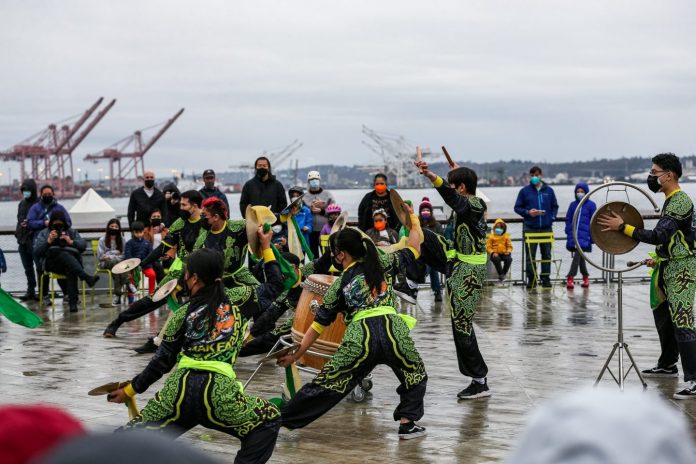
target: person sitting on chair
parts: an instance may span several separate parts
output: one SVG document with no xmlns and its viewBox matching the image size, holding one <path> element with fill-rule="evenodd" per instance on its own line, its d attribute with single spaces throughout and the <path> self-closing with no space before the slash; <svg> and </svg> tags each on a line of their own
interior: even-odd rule
<svg viewBox="0 0 696 464">
<path fill-rule="evenodd" d="M 99 279 L 98 275 L 93 276 L 86 273 L 82 264 L 81 253 L 85 251 L 86 245 L 85 241 L 76 230 L 72 229 L 68 226 L 65 214 L 60 210 L 55 210 L 51 214 L 47 228 L 41 230 L 36 238 L 34 246 L 34 255 L 40 259 L 40 269 L 65 276 L 65 280 L 60 279 L 59 284 L 64 293 L 68 296 L 68 300 L 70 312 L 77 312 L 78 292 L 78 278 L 83 279 L 91 288 Z"/>
<path fill-rule="evenodd" d="M 114 265 L 124 260 L 124 247 L 120 222 L 119 218 L 113 218 L 108 221 L 105 235 L 99 239 L 98 243 L 97 254 L 98 266 L 102 269 L 112 269 Z M 128 273 L 122 274 L 112 274 L 114 286 L 114 299 L 113 303 L 117 305 L 121 304 L 122 289 L 128 282 Z"/>
<path fill-rule="evenodd" d="M 488 236 L 487 243 L 487 249 L 491 261 L 494 265 L 498 274 L 499 281 L 503 283 L 512 263 L 512 258 L 511 254 L 513 249 L 511 240 L 507 230 L 507 224 L 501 219 L 496 219 L 493 228 L 493 233 Z"/>
</svg>

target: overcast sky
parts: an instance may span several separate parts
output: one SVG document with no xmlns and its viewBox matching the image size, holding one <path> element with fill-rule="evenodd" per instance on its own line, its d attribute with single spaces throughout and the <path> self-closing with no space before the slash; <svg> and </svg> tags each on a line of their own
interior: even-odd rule
<svg viewBox="0 0 696 464">
<path fill-rule="evenodd" d="M 494 160 L 516 158 L 545 161 L 645 155 L 668 150 L 684 155 L 696 152 L 695 128 L 696 120 L 696 1 L 643 0 L 409 1 L 169 1 L 8 1 L 0 1 L 0 149 L 8 148 L 51 123 L 83 111 L 100 96 L 119 99 L 116 105 L 75 153 L 78 167 L 85 153 L 98 151 L 138 129 L 166 120 L 183 106 L 187 111 L 146 157 L 146 165 L 163 174 L 173 169 L 189 171 L 212 167 L 219 170 L 252 160 L 261 150 L 277 148 L 299 138 L 305 145 L 296 153 L 301 165 L 320 163 L 346 164 L 379 162 L 362 143 L 361 126 L 402 135 L 427 147 L 447 146 L 457 159 Z"/>
</svg>

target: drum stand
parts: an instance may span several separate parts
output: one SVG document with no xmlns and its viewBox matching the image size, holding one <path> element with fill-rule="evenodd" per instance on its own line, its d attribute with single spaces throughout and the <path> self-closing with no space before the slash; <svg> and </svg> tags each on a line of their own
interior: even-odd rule
<svg viewBox="0 0 696 464">
<path fill-rule="evenodd" d="M 618 318 L 617 341 L 614 345 L 601 371 L 594 384 L 595 388 L 598 384 L 607 370 L 619 387 L 622 392 L 624 389 L 624 381 L 633 368 L 645 390 L 647 385 L 641 374 L 627 345 L 624 341 L 623 330 L 623 319 L 622 276 L 624 271 L 618 272 L 617 301 L 617 314 Z M 618 349 L 618 361 L 619 365 L 617 375 L 614 374 L 609 365 L 613 357 Z M 624 350 L 631 363 L 628 370 L 624 371 Z"/>
<path fill-rule="evenodd" d="M 624 192 L 628 198 L 628 189 L 634 189 L 643 194 L 652 204 L 656 212 L 659 211 L 659 207 L 650 195 L 637 186 L 624 182 L 612 182 L 600 186 L 592 190 L 581 199 L 577 206 L 573 217 L 572 228 L 576 250 L 582 258 L 594 267 L 607 273 L 609 283 L 613 273 L 617 274 L 617 317 L 618 321 L 617 334 L 617 339 L 593 386 L 598 385 L 607 370 L 618 386 L 623 392 L 625 380 L 633 368 L 645 390 L 647 385 L 630 352 L 628 346 L 624 341 L 623 328 L 623 273 L 640 267 L 645 262 L 628 262 L 626 268 L 620 269 L 612 268 L 614 260 L 612 258 L 607 266 L 594 263 L 582 250 L 577 235 L 579 214 L 583 206 L 588 199 L 599 191 L 605 189 L 609 192 L 614 191 Z M 609 365 L 617 351 L 619 365 L 616 374 L 612 371 Z M 626 370 L 624 359 L 624 351 L 631 363 Z M 606 253 L 613 254 L 608 249 Z M 618 252 L 625 253 L 625 249 Z M 617 250 L 612 252 L 616 254 Z"/>
</svg>

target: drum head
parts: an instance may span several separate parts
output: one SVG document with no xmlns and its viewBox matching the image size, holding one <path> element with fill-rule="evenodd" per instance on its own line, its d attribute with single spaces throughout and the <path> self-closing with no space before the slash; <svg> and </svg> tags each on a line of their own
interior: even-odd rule
<svg viewBox="0 0 696 464">
<path fill-rule="evenodd" d="M 152 297 L 152 301 L 155 302 L 161 301 L 171 294 L 175 289 L 177 285 L 177 279 L 173 279 L 164 284 L 160 288 L 156 290 Z"/>
<path fill-rule="evenodd" d="M 312 274 L 305 279 L 305 281 L 301 284 L 304 289 L 321 296 L 325 295 L 326 292 L 330 286 L 336 279 L 337 277 L 329 275 L 317 274 Z"/>
<path fill-rule="evenodd" d="M 602 231 L 603 227 L 597 223 L 597 218 L 603 215 L 609 215 L 613 212 L 621 216 L 625 223 L 633 226 L 637 228 L 643 228 L 644 224 L 642 216 L 637 209 L 628 203 L 624 202 L 609 202 L 598 208 L 591 220 L 590 229 L 592 239 L 597 246 L 604 252 L 615 255 L 619 255 L 627 253 L 635 248 L 639 242 L 619 231 Z"/>
<path fill-rule="evenodd" d="M 111 270 L 112 274 L 122 274 L 130 271 L 136 268 L 140 265 L 141 260 L 138 258 L 131 258 L 122 261 L 113 266 Z"/>
</svg>

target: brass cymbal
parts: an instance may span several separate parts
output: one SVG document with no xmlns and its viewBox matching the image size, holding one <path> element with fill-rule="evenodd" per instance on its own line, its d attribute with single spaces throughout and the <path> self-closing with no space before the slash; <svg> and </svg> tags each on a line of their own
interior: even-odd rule
<svg viewBox="0 0 696 464">
<path fill-rule="evenodd" d="M 592 239 L 599 248 L 605 252 L 615 255 L 619 255 L 627 253 L 635 248 L 639 242 L 619 231 L 603 231 L 603 227 L 597 223 L 597 219 L 603 215 L 611 215 L 612 212 L 618 214 L 626 224 L 631 225 L 637 228 L 643 228 L 644 224 L 642 216 L 636 208 L 629 203 L 618 201 L 613 201 L 605 204 L 598 208 L 591 220 L 590 227 L 590 231 Z"/>
</svg>

